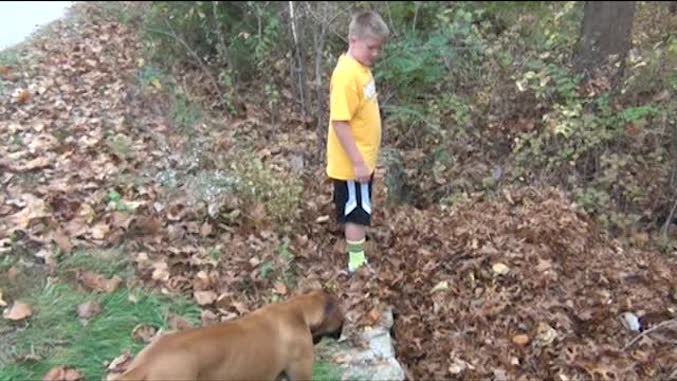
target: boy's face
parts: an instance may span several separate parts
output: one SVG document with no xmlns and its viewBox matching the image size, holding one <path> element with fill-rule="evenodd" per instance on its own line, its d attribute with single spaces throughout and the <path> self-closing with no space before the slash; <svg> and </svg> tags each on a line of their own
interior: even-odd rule
<svg viewBox="0 0 677 381">
<path fill-rule="evenodd" d="M 350 40 L 350 52 L 353 57 L 362 64 L 368 67 L 372 67 L 377 61 L 381 54 L 384 43 L 383 39 L 368 37 L 363 38 L 351 37 Z"/>
</svg>

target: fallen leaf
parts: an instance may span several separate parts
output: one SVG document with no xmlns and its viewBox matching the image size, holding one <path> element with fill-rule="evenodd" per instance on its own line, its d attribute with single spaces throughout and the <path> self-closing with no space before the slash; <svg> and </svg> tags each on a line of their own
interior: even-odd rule
<svg viewBox="0 0 677 381">
<path fill-rule="evenodd" d="M 3 299 L 2 290 L 0 290 L 0 307 L 6 307 L 7 305 L 7 304 Z"/>
<path fill-rule="evenodd" d="M 132 357 L 129 349 L 128 349 L 118 356 L 108 365 L 107 369 L 112 372 L 120 373 L 124 372 L 131 361 Z"/>
<path fill-rule="evenodd" d="M 169 329 L 173 330 L 180 331 L 192 328 L 192 326 L 182 317 L 173 313 L 170 313 L 168 317 L 168 325 Z"/>
<path fill-rule="evenodd" d="M 19 270 L 14 266 L 12 266 L 8 271 L 7 275 L 10 282 L 14 282 L 16 281 L 19 274 Z"/>
<path fill-rule="evenodd" d="M 137 325 L 134 329 L 132 333 L 132 338 L 133 336 L 134 341 L 141 343 L 141 342 L 145 343 L 149 343 L 156 333 L 156 329 L 154 327 L 146 325 Z"/>
<path fill-rule="evenodd" d="M 287 287 L 284 283 L 280 282 L 275 282 L 274 285 L 275 291 L 277 294 L 284 295 L 288 292 Z"/>
<path fill-rule="evenodd" d="M 103 240 L 110 229 L 109 225 L 103 222 L 101 222 L 93 227 L 91 230 L 91 234 L 93 239 L 99 240 Z"/>
<path fill-rule="evenodd" d="M 10 221 L 13 226 L 8 230 L 8 235 L 17 230 L 25 230 L 33 219 L 49 216 L 46 210 L 45 202 L 41 199 L 30 194 L 24 194 L 22 197 L 26 205 L 21 211 L 11 216 L 10 217 Z"/>
<path fill-rule="evenodd" d="M 154 270 L 152 274 L 152 279 L 155 280 L 160 280 L 164 282 L 168 281 L 170 276 L 167 263 L 163 261 L 161 261 L 153 263 Z"/>
<path fill-rule="evenodd" d="M 210 291 L 195 291 L 194 293 L 194 297 L 198 304 L 202 306 L 211 304 L 216 300 L 218 295 L 213 291 L 209 290 Z"/>
<path fill-rule="evenodd" d="M 548 323 L 540 322 L 537 330 L 537 334 L 536 339 L 541 346 L 547 346 L 551 344 L 557 337 L 557 331 L 547 324 Z"/>
<path fill-rule="evenodd" d="M 377 308 L 372 308 L 369 312 L 366 317 L 366 321 L 368 325 L 374 326 L 375 325 L 379 322 L 381 318 L 381 314 Z"/>
<path fill-rule="evenodd" d="M 204 238 L 209 236 L 212 232 L 212 226 L 208 223 L 206 222 L 202 224 L 202 225 L 200 228 L 200 236 Z"/>
<path fill-rule="evenodd" d="M 47 167 L 50 165 L 50 161 L 47 158 L 43 157 L 39 157 L 27 162 L 23 165 L 16 168 L 15 169 L 20 172 L 29 171 L 33 170 Z"/>
<path fill-rule="evenodd" d="M 12 93 L 11 96 L 14 103 L 20 104 L 22 105 L 27 103 L 30 99 L 30 94 L 28 90 L 20 88 L 16 88 Z"/>
<path fill-rule="evenodd" d="M 31 316 L 33 313 L 33 309 L 31 305 L 20 301 L 15 301 L 12 307 L 3 313 L 3 317 L 8 320 L 19 321 Z"/>
<path fill-rule="evenodd" d="M 209 310 L 202 310 L 201 313 L 201 318 L 202 326 L 208 326 L 213 324 L 218 321 L 217 320 L 217 315 L 213 312 Z"/>
<path fill-rule="evenodd" d="M 193 288 L 196 290 L 205 290 L 211 287 L 211 281 L 207 273 L 203 270 L 202 270 L 197 273 L 193 282 Z"/>
<path fill-rule="evenodd" d="M 430 292 L 434 293 L 435 292 L 444 291 L 448 290 L 449 286 L 448 285 L 448 281 L 442 281 L 440 282 L 432 288 Z"/>
<path fill-rule="evenodd" d="M 105 292 L 110 294 L 116 290 L 122 280 L 119 276 L 115 275 L 110 279 L 106 279 L 101 275 L 94 273 L 90 271 L 87 271 L 79 275 L 79 279 L 83 285 L 93 291 L 98 292 Z"/>
<path fill-rule="evenodd" d="M 549 260 L 547 260 L 539 259 L 539 262 L 535 269 L 538 272 L 542 272 L 548 270 L 552 268 L 552 262 Z"/>
<path fill-rule="evenodd" d="M 131 222 L 134 218 L 134 216 L 128 213 L 115 211 L 112 215 L 113 221 L 113 226 L 117 228 L 122 228 L 126 230 L 128 230 Z"/>
<path fill-rule="evenodd" d="M 43 381 L 77 381 L 83 379 L 82 375 L 74 369 L 70 368 L 57 367 L 59 368 L 53 368 L 44 376 Z"/>
<path fill-rule="evenodd" d="M 493 271 L 498 275 L 505 275 L 511 270 L 504 264 L 499 262 L 499 263 L 494 264 L 492 267 Z"/>
<path fill-rule="evenodd" d="M 61 251 L 62 252 L 66 254 L 70 253 L 72 249 L 72 245 L 70 240 L 61 229 L 59 229 L 53 233 L 53 239 Z"/>
<path fill-rule="evenodd" d="M 244 304 L 240 302 L 235 301 L 230 304 L 237 310 L 237 312 L 241 315 L 245 314 L 249 312 L 249 310 Z"/>
<path fill-rule="evenodd" d="M 528 343 L 530 339 L 529 339 L 528 335 L 522 334 L 518 334 L 520 335 L 517 335 L 512 338 L 512 342 L 520 346 L 524 346 Z"/>
<path fill-rule="evenodd" d="M 138 299 L 136 295 L 132 294 L 129 294 L 128 299 L 132 304 L 134 304 L 138 303 Z"/>
<path fill-rule="evenodd" d="M 666 89 L 661 92 L 655 95 L 652 99 L 653 102 L 660 102 L 662 101 L 670 98 L 670 93 L 668 89 Z"/>
<path fill-rule="evenodd" d="M 252 267 L 256 267 L 257 266 L 260 264 L 260 260 L 256 257 L 253 257 L 249 259 L 249 263 Z"/>
<path fill-rule="evenodd" d="M 101 313 L 101 309 L 99 304 L 95 301 L 89 301 L 79 305 L 77 309 L 79 317 L 83 319 L 88 319 Z"/>
<path fill-rule="evenodd" d="M 330 217 L 329 215 L 325 215 L 318 217 L 315 221 L 316 223 L 321 224 L 326 222 L 329 221 Z"/>
</svg>

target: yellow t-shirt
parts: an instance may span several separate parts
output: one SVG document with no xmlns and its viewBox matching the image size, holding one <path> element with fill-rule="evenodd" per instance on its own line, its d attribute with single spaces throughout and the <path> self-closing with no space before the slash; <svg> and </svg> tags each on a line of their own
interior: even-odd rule
<svg viewBox="0 0 677 381">
<path fill-rule="evenodd" d="M 332 121 L 347 121 L 350 125 L 356 145 L 369 170 L 373 173 L 375 169 L 381 141 L 381 121 L 374 79 L 369 68 L 344 53 L 339 59 L 331 77 L 330 92 L 330 112 L 327 145 L 327 163 L 326 172 L 329 177 L 340 180 L 355 180 L 352 162 L 340 143 L 332 125 Z"/>
</svg>

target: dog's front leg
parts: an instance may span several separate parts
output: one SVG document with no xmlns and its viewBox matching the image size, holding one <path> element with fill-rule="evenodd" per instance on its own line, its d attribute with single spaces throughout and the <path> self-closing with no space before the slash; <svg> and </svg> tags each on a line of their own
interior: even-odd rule
<svg viewBox="0 0 677 381">
<path fill-rule="evenodd" d="M 312 370 L 314 359 L 312 353 L 310 356 L 302 358 L 294 362 L 289 365 L 285 372 L 289 381 L 308 381 L 312 380 Z"/>
</svg>

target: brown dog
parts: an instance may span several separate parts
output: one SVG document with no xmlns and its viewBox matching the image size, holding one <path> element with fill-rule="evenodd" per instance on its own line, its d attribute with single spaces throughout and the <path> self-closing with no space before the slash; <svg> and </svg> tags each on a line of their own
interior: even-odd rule
<svg viewBox="0 0 677 381">
<path fill-rule="evenodd" d="M 284 373 L 291 380 L 311 380 L 314 360 L 314 346 L 323 336 L 340 337 L 343 325 L 343 313 L 336 297 L 321 291 L 314 291 L 290 299 L 284 302 L 268 305 L 238 319 L 209 326 L 169 334 L 159 337 L 139 353 L 119 380 L 274 380 Z"/>
</svg>

